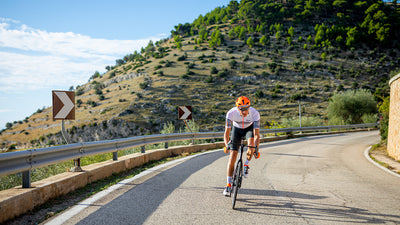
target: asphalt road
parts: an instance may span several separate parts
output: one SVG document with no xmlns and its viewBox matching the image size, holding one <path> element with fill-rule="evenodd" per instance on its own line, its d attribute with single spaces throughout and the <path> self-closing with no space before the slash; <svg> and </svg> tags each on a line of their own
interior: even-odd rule
<svg viewBox="0 0 400 225">
<path fill-rule="evenodd" d="M 351 133 L 309 137 L 266 143 L 260 146 L 261 157 L 250 162 L 250 177 L 245 179 L 239 192 L 235 210 L 231 210 L 231 198 L 221 195 L 226 182 L 226 164 L 229 157 L 220 150 L 185 159 L 167 166 L 156 168 L 140 177 L 128 180 L 90 200 L 85 201 L 55 218 L 49 224 L 167 224 L 400 224 L 400 178 L 381 169 L 366 159 L 364 152 L 371 145 L 379 142 L 378 131 Z"/>
</svg>

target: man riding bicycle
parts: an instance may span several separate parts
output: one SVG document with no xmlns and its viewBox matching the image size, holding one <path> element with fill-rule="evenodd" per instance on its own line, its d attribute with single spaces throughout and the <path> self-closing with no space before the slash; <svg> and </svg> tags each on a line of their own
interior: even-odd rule
<svg viewBox="0 0 400 225">
<path fill-rule="evenodd" d="M 227 167 L 227 185 L 223 192 L 224 196 L 229 196 L 231 190 L 231 186 L 234 167 L 238 152 L 238 149 L 241 143 L 241 139 L 246 137 L 248 146 L 255 146 L 255 148 L 247 148 L 247 158 L 244 164 L 244 177 L 247 178 L 249 173 L 249 163 L 252 158 L 254 151 L 258 152 L 258 148 L 260 140 L 259 130 L 260 128 L 260 115 L 258 111 L 252 107 L 250 107 L 250 100 L 244 96 L 240 96 L 236 101 L 236 106 L 227 112 L 226 117 L 226 121 L 224 137 L 225 146 L 230 148 L 230 155 Z M 231 141 L 228 140 L 232 129 Z"/>
</svg>

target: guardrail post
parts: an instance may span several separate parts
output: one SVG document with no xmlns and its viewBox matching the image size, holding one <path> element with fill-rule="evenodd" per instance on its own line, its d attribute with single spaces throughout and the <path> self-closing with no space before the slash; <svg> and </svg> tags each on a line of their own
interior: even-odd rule
<svg viewBox="0 0 400 225">
<path fill-rule="evenodd" d="M 168 142 L 165 142 L 164 147 L 166 149 L 168 149 Z"/>
<path fill-rule="evenodd" d="M 118 161 L 118 152 L 113 152 L 113 161 Z"/>
<path fill-rule="evenodd" d="M 31 186 L 31 171 L 29 170 L 25 171 L 23 171 L 22 174 L 22 188 L 30 188 Z"/>
<path fill-rule="evenodd" d="M 141 146 L 141 153 L 145 153 L 145 146 L 143 146 L 145 145 Z"/>
</svg>

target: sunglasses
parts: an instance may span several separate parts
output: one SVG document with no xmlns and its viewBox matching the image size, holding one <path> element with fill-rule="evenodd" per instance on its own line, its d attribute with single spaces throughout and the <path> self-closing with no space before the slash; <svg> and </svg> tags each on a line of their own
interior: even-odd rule
<svg viewBox="0 0 400 225">
<path fill-rule="evenodd" d="M 247 111 L 249 108 L 249 106 L 242 106 L 238 108 L 242 111 Z"/>
</svg>

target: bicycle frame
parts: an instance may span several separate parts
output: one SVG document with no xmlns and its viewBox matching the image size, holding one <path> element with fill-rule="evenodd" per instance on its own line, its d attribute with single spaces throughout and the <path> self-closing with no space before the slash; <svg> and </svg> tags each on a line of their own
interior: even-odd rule
<svg viewBox="0 0 400 225">
<path fill-rule="evenodd" d="M 233 183 L 230 195 L 233 191 L 232 205 L 232 209 L 234 209 L 236 201 L 237 194 L 239 189 L 240 189 L 243 177 L 243 162 L 242 160 L 244 149 L 247 146 L 244 144 L 244 140 L 242 140 L 241 143 L 240 147 L 238 151 L 239 158 L 238 159 L 234 170 L 233 179 Z"/>
<path fill-rule="evenodd" d="M 244 143 L 244 138 L 243 140 L 242 138 L 240 147 L 238 151 L 239 158 L 237 160 L 233 175 L 233 181 L 231 190 L 230 195 L 231 196 L 233 191 L 232 204 L 232 209 L 236 208 L 235 207 L 236 199 L 238 191 L 241 187 L 241 185 L 243 177 L 243 163 L 242 159 L 244 150 L 245 147 L 252 148 L 256 148 L 253 146 L 249 146 L 245 144 Z"/>
</svg>

